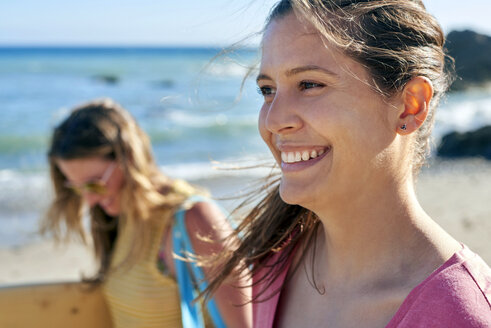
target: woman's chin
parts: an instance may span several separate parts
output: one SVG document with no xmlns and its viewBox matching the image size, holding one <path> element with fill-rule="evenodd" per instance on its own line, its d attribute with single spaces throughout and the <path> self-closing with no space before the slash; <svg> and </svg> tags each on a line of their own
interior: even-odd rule
<svg viewBox="0 0 491 328">
<path fill-rule="evenodd" d="M 119 215 L 119 211 L 113 210 L 104 210 L 106 213 L 107 214 L 110 216 L 117 216 Z"/>
<path fill-rule="evenodd" d="M 281 181 L 279 191 L 280 196 L 283 201 L 288 204 L 293 205 L 301 205 L 302 201 L 302 188 L 295 187 L 290 183 L 286 183 L 288 182 Z"/>
<path fill-rule="evenodd" d="M 115 216 L 119 215 L 120 211 L 119 212 L 119 208 L 116 208 L 111 206 L 106 208 L 104 207 L 102 207 L 105 213 L 111 216 Z"/>
<path fill-rule="evenodd" d="M 120 210 L 119 207 L 114 201 L 109 204 L 99 204 L 99 205 L 107 215 L 114 216 L 116 216 L 120 214 Z"/>
</svg>

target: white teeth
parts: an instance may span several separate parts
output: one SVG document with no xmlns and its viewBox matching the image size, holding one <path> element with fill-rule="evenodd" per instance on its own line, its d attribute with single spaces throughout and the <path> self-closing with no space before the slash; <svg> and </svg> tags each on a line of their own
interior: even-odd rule
<svg viewBox="0 0 491 328">
<path fill-rule="evenodd" d="M 288 155 L 286 153 L 282 152 L 281 155 L 282 162 L 283 162 L 287 163 L 288 161 Z"/>
<path fill-rule="evenodd" d="M 320 151 L 312 150 L 309 154 L 309 151 L 305 150 L 306 151 L 286 152 L 281 152 L 281 158 L 282 162 L 287 163 L 294 163 L 304 161 L 308 161 L 308 160 L 316 158 L 321 155 L 325 153 L 324 149 L 318 150 Z"/>
</svg>

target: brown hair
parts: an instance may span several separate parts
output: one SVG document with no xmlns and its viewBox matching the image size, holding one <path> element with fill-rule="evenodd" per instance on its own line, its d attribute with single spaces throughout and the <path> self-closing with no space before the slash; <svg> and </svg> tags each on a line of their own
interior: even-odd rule
<svg viewBox="0 0 491 328">
<path fill-rule="evenodd" d="M 54 131 L 48 155 L 52 183 L 55 191 L 55 197 L 45 216 L 41 226 L 41 232 L 52 232 L 57 240 L 66 240 L 75 235 L 86 241 L 85 233 L 82 225 L 83 203 L 80 196 L 65 186 L 66 178 L 55 163 L 57 159 L 67 160 L 94 157 L 100 157 L 116 161 L 123 170 L 124 182 L 121 192 L 121 213 L 118 218 L 110 217 L 97 205 L 90 209 L 91 231 L 96 257 L 99 261 L 99 271 L 91 281 L 102 282 L 109 269 L 111 256 L 121 220 L 131 220 L 135 222 L 133 234 L 134 247 L 124 262 L 131 265 L 139 256 L 146 236 L 151 230 L 154 221 L 166 219 L 164 213 L 184 200 L 182 195 L 172 191 L 172 181 L 160 172 L 153 158 L 149 139 L 129 113 L 119 105 L 109 99 L 94 101 L 74 109 L 69 116 Z"/>
<path fill-rule="evenodd" d="M 372 79 L 371 87 L 387 99 L 402 92 L 406 83 L 416 76 L 424 76 L 432 82 L 434 91 L 426 121 L 416 133 L 413 146 L 413 174 L 417 175 L 429 152 L 429 140 L 434 122 L 434 113 L 439 101 L 451 82 L 451 75 L 447 71 L 447 64 L 452 64 L 452 60 L 444 54 L 444 35 L 436 19 L 427 12 L 421 0 L 281 0 L 273 8 L 266 22 L 266 28 L 273 21 L 294 13 L 299 20 L 314 27 L 323 38 L 340 49 L 345 54 L 361 64 L 369 73 Z M 240 265 L 242 270 L 249 268 L 254 276 L 261 269 L 266 269 L 265 275 L 256 278 L 255 284 L 266 280 L 266 288 L 273 282 L 284 267 L 295 246 L 302 240 L 303 247 L 308 247 L 314 241 L 319 224 L 319 220 L 314 213 L 300 206 L 287 204 L 280 199 L 278 181 L 277 179 L 266 186 L 267 195 L 256 205 L 244 219 L 235 232 L 242 239 L 239 246 L 234 252 L 224 253 L 216 277 L 209 285 L 208 293 L 216 289 L 224 279 Z M 276 262 L 265 264 L 266 260 L 280 248 L 284 250 Z M 259 300 L 264 288 L 256 297 L 255 301 Z"/>
</svg>

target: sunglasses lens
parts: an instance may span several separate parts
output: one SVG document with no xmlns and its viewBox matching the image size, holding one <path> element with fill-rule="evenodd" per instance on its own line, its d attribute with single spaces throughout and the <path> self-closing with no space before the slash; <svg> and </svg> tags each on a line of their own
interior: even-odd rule
<svg viewBox="0 0 491 328">
<path fill-rule="evenodd" d="M 87 192 L 101 195 L 106 193 L 106 187 L 100 183 L 98 182 L 90 182 L 86 184 L 85 184 L 84 188 Z"/>
<path fill-rule="evenodd" d="M 82 195 L 83 193 L 83 189 L 79 187 L 75 186 L 66 186 L 70 189 L 76 194 L 78 195 Z"/>
<path fill-rule="evenodd" d="M 72 191 L 77 194 L 80 195 L 82 194 L 82 189 L 79 187 L 73 184 L 68 181 L 65 181 L 64 186 Z"/>
<path fill-rule="evenodd" d="M 79 186 L 68 183 L 65 184 L 66 187 L 70 189 L 75 193 L 78 195 L 83 195 L 84 192 L 101 195 L 105 194 L 107 190 L 105 186 L 99 182 L 88 182 L 83 185 Z"/>
</svg>

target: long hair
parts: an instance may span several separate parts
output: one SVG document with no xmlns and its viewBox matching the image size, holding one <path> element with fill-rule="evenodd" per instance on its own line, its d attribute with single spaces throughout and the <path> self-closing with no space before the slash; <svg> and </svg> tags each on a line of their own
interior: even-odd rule
<svg viewBox="0 0 491 328">
<path fill-rule="evenodd" d="M 91 233 L 96 257 L 99 263 L 99 269 L 95 277 L 89 280 L 96 282 L 102 282 L 111 265 L 111 257 L 118 231 L 118 226 L 129 219 L 134 222 L 132 251 L 123 262 L 129 265 L 138 259 L 148 234 L 157 220 L 167 219 L 168 210 L 185 200 L 183 195 L 173 191 L 171 180 L 160 172 L 153 158 L 149 139 L 129 113 L 119 105 L 109 99 L 94 101 L 74 109 L 69 116 L 59 125 L 54 130 L 48 154 L 51 178 L 54 189 L 55 196 L 41 224 L 41 233 L 51 232 L 57 240 L 66 240 L 73 236 L 77 236 L 86 242 L 86 236 L 82 225 L 83 203 L 81 196 L 65 186 L 66 178 L 57 166 L 55 161 L 98 157 L 116 161 L 123 171 L 124 183 L 121 191 L 121 213 L 117 218 L 107 215 L 99 205 L 90 208 Z"/>
<path fill-rule="evenodd" d="M 281 0 L 273 8 L 266 22 L 265 30 L 271 22 L 293 14 L 304 24 L 313 26 L 322 38 L 362 65 L 371 76 L 371 87 L 386 99 L 399 94 L 414 76 L 423 76 L 428 78 L 434 86 L 434 94 L 430 104 L 428 117 L 414 139 L 413 150 L 413 175 L 417 174 L 429 152 L 429 140 L 434 122 L 434 113 L 440 99 L 447 89 L 452 80 L 451 70 L 453 62 L 444 52 L 444 35 L 436 19 L 427 12 L 421 0 Z M 279 193 L 279 180 L 277 179 L 264 186 L 267 194 L 245 217 L 235 232 L 236 236 L 241 236 L 240 246 L 232 252 L 224 253 L 218 261 L 215 279 L 210 283 L 206 296 L 213 292 L 227 277 L 240 267 L 239 271 L 250 271 L 256 278 L 254 284 L 261 283 L 264 289 L 258 293 L 253 301 L 265 300 L 260 296 L 274 281 L 285 266 L 294 249 L 300 243 L 306 248 L 314 242 L 320 222 L 314 213 L 300 206 L 287 204 L 281 200 Z M 280 248 L 282 252 L 273 264 L 267 261 Z M 265 274 L 260 277 L 256 275 L 261 269 L 265 269 Z"/>
</svg>

